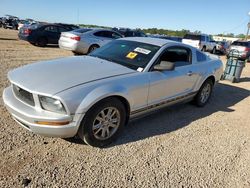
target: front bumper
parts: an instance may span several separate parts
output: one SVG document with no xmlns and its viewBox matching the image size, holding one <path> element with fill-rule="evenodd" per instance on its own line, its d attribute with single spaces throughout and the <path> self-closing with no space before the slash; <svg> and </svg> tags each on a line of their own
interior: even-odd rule
<svg viewBox="0 0 250 188">
<path fill-rule="evenodd" d="M 66 138 L 75 136 L 78 130 L 83 114 L 77 114 L 73 116 L 69 115 L 59 114 L 42 110 L 35 107 L 30 106 L 17 99 L 14 95 L 10 86 L 4 90 L 3 95 L 3 100 L 6 107 L 11 114 L 14 120 L 20 124 L 23 127 L 34 133 L 45 136 L 51 137 L 55 137 Z M 68 121 L 69 123 L 65 125 L 56 126 L 52 125 L 45 125 L 37 124 L 36 121 L 45 122 L 64 122 Z"/>
</svg>

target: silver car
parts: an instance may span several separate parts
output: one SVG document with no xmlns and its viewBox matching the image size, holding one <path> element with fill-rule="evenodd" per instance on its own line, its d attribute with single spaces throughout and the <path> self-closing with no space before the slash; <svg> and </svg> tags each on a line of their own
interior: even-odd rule
<svg viewBox="0 0 250 188">
<path fill-rule="evenodd" d="M 92 28 L 94 29 L 88 28 L 82 28 L 67 32 L 62 32 L 59 41 L 59 46 L 60 48 L 72 51 L 76 54 L 87 54 L 100 47 L 115 39 L 121 38 L 123 36 L 118 33 L 114 31 L 106 29 L 102 29 Z"/>
<path fill-rule="evenodd" d="M 222 74 L 222 62 L 211 55 L 209 56 L 199 50 L 184 44 L 157 38 L 137 37 L 133 38 L 124 38 L 113 41 L 86 56 L 76 56 L 31 64 L 16 69 L 8 73 L 8 78 L 12 85 L 4 90 L 3 99 L 8 110 L 19 124 L 30 131 L 41 135 L 66 138 L 77 135 L 89 145 L 100 147 L 107 145 L 119 136 L 124 126 L 130 119 L 159 108 L 175 104 L 180 102 L 193 100 L 200 107 L 206 105 L 209 99 L 214 85 L 220 78 Z"/>
</svg>

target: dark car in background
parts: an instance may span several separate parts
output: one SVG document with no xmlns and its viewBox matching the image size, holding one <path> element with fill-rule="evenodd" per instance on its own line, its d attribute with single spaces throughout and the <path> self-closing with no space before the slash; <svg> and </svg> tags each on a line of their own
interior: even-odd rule
<svg viewBox="0 0 250 188">
<path fill-rule="evenodd" d="M 113 30 L 119 33 L 124 37 L 147 37 L 147 36 L 143 31 L 135 29 L 123 28 L 118 28 L 120 29 L 114 28 L 113 29 Z"/>
<path fill-rule="evenodd" d="M 18 35 L 19 39 L 27 41 L 34 45 L 36 45 L 42 47 L 46 46 L 48 44 L 58 44 L 58 41 L 62 32 L 70 31 L 73 30 L 73 25 L 65 24 L 37 24 L 26 27 L 24 27 L 20 28 Z"/>
<path fill-rule="evenodd" d="M 246 60 L 250 61 L 250 41 L 234 41 L 231 45 L 229 49 L 229 53 L 231 50 L 235 50 L 239 52 L 240 59 L 242 60 Z"/>
<path fill-rule="evenodd" d="M 72 24 L 59 23 L 55 23 L 55 24 L 65 27 L 70 30 L 75 30 L 81 28 L 79 26 Z"/>
<path fill-rule="evenodd" d="M 3 17 L 0 17 L 0 29 L 3 25 Z"/>
<path fill-rule="evenodd" d="M 15 16 L 7 15 L 1 19 L 1 27 L 5 28 L 6 29 L 13 29 L 17 30 L 18 28 L 19 18 Z"/>
<path fill-rule="evenodd" d="M 182 42 L 182 37 L 172 36 L 164 35 L 160 35 L 156 34 L 158 35 L 149 35 L 149 37 L 158 38 L 169 40 L 175 41 L 178 42 Z"/>
</svg>

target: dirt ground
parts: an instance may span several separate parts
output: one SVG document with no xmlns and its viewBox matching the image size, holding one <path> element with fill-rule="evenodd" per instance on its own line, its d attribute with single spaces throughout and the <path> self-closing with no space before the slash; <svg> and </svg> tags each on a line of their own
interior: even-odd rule
<svg viewBox="0 0 250 188">
<path fill-rule="evenodd" d="M 55 47 L 38 48 L 26 42 L 17 40 L 17 31 L 0 29 L 0 126 L 1 130 L 0 137 L 0 187 L 121 187 L 250 187 L 250 62 L 244 68 L 241 82 L 232 84 L 228 81 L 221 81 L 214 89 L 213 95 L 208 105 L 203 108 L 198 108 L 190 104 L 179 105 L 165 109 L 129 123 L 120 139 L 106 149 L 93 148 L 75 140 L 69 140 L 43 137 L 29 132 L 14 122 L 2 103 L 2 91 L 9 83 L 6 76 L 8 71 L 19 66 L 41 60 L 50 59 L 72 55 L 72 53 Z M 221 57 L 224 62 L 226 57 Z"/>
</svg>

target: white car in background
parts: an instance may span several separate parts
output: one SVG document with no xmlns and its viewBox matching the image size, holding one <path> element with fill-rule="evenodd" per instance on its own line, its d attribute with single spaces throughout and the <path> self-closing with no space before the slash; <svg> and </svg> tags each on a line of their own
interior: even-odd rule
<svg viewBox="0 0 250 188">
<path fill-rule="evenodd" d="M 69 50 L 76 54 L 87 54 L 100 47 L 115 39 L 122 38 L 122 35 L 114 31 L 108 29 L 88 28 L 81 28 L 68 32 L 62 32 L 59 41 L 59 47 L 63 49 Z"/>
<path fill-rule="evenodd" d="M 216 53 L 216 43 L 209 35 L 203 34 L 187 34 L 183 37 L 182 42 L 182 43 L 190 45 L 194 47 L 203 51 L 208 51 L 214 54 Z"/>
</svg>

